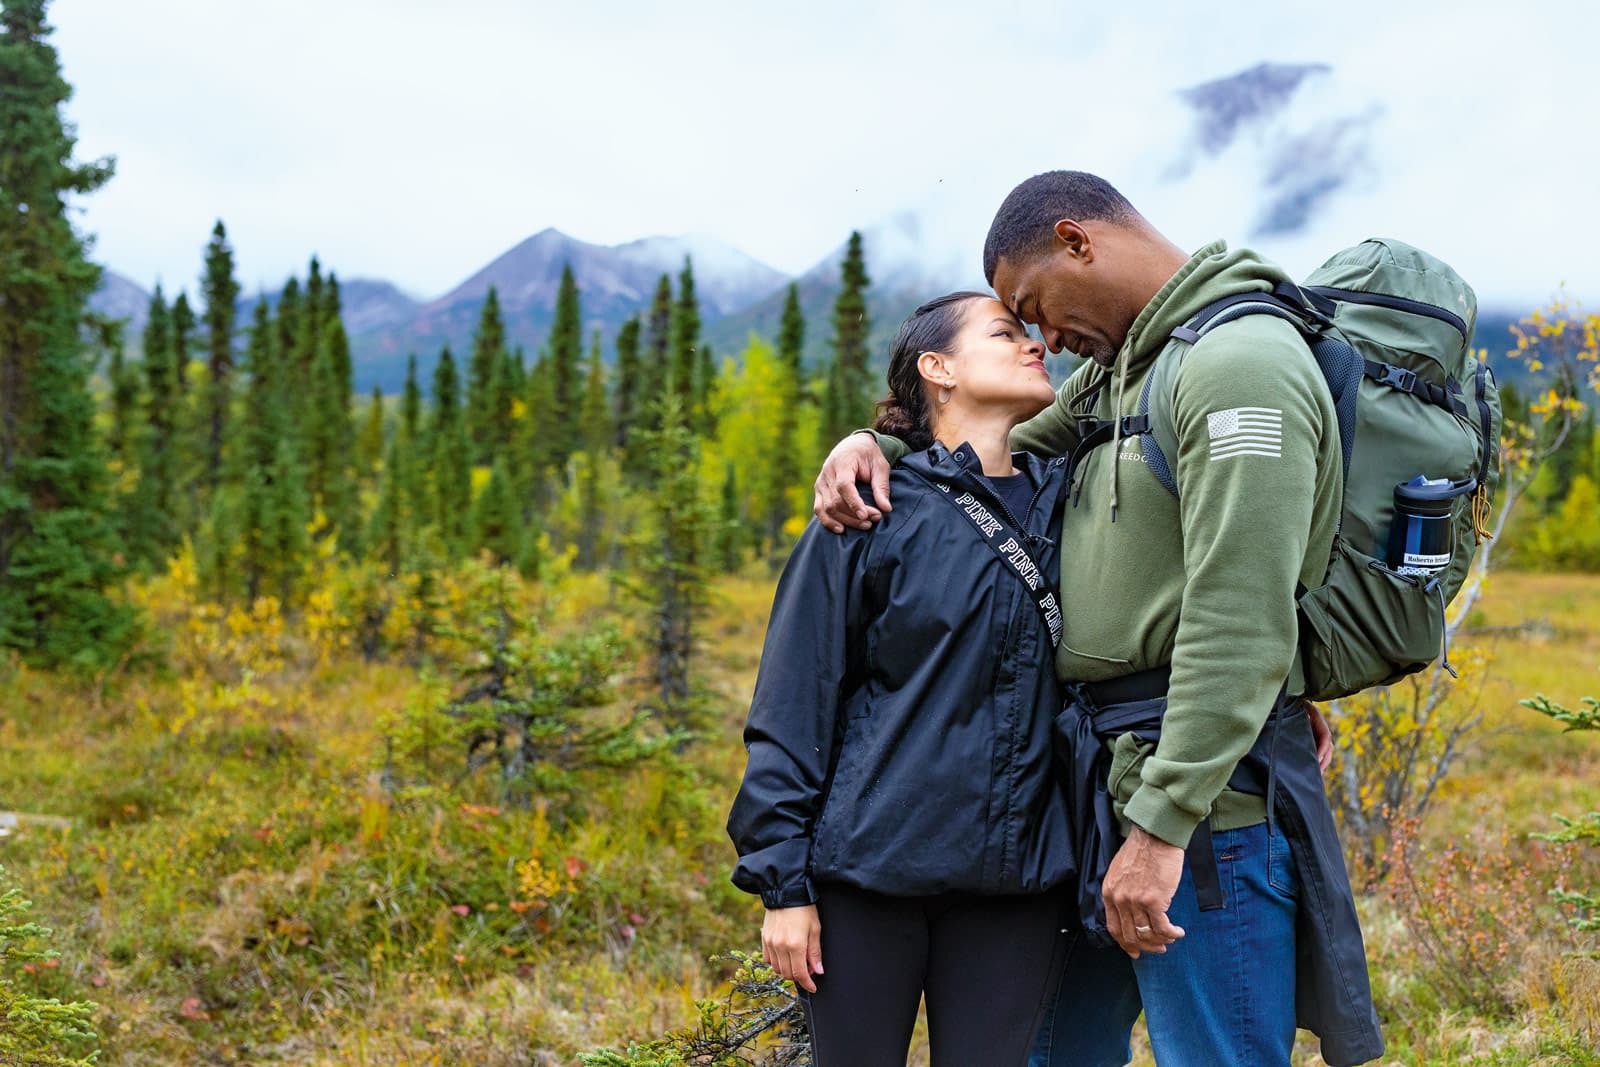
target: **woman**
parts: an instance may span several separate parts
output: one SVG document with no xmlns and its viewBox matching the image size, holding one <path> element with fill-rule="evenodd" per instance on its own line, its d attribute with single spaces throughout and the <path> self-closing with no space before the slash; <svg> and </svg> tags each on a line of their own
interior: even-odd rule
<svg viewBox="0 0 1600 1067">
<path fill-rule="evenodd" d="M 1054 400 L 1040 345 L 999 300 L 964 291 L 924 304 L 904 323 L 895 341 L 877 427 L 922 449 L 901 462 L 890 477 L 896 508 L 873 528 L 832 535 L 813 523 L 801 538 L 779 583 L 745 738 L 750 758 L 728 825 L 741 858 L 733 882 L 767 904 L 762 943 L 767 961 L 803 991 L 818 1067 L 904 1063 L 920 999 L 926 997 L 933 1067 L 1025 1063 L 1041 1009 L 1066 949 L 1061 890 L 1073 875 L 1063 800 L 1051 772 L 1050 723 L 1060 703 L 1050 664 L 1061 620 L 1046 576 L 1057 574 L 1057 497 L 1063 490 L 1062 463 L 1008 451 L 1009 432 Z"/>
</svg>

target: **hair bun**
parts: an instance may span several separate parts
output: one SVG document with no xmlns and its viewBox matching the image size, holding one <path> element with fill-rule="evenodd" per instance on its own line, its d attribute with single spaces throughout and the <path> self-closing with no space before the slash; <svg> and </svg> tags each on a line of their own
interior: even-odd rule
<svg viewBox="0 0 1600 1067">
<path fill-rule="evenodd" d="M 873 428 L 879 433 L 902 439 L 914 451 L 919 451 L 932 445 L 932 436 L 924 418 L 920 418 L 902 406 L 898 398 L 892 393 L 876 404 L 877 416 Z"/>
</svg>

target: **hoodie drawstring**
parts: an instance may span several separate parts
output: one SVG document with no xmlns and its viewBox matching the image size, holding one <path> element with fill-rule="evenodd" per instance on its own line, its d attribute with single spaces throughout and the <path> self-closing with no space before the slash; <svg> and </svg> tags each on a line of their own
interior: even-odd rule
<svg viewBox="0 0 1600 1067">
<path fill-rule="evenodd" d="M 1128 353 L 1124 352 L 1118 356 L 1117 385 L 1114 396 L 1112 413 L 1113 431 L 1110 478 L 1110 509 L 1112 522 L 1116 522 L 1118 506 L 1118 479 L 1120 463 L 1119 459 L 1122 422 L 1122 410 L 1129 358 Z"/>
</svg>

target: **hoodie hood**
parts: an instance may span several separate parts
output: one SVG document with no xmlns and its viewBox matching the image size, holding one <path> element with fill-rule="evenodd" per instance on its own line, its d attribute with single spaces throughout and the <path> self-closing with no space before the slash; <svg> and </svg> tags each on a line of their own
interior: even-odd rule
<svg viewBox="0 0 1600 1067">
<path fill-rule="evenodd" d="M 1075 410 L 1077 400 L 1113 379 L 1112 411 L 1120 416 L 1126 412 L 1125 400 L 1130 382 L 1139 382 L 1169 341 L 1171 332 L 1213 301 L 1243 292 L 1270 291 L 1290 278 L 1280 268 L 1247 249 L 1229 250 L 1225 241 L 1217 240 L 1201 248 L 1166 282 L 1135 319 L 1110 370 L 1100 369 L 1086 376 L 1069 400 Z M 1114 523 L 1117 514 L 1119 467 L 1114 462 L 1108 469 L 1110 514 Z M 1120 450 L 1122 426 L 1119 418 L 1113 422 L 1112 454 Z"/>
<path fill-rule="evenodd" d="M 1225 241 L 1219 239 L 1200 248 L 1160 289 L 1134 320 L 1112 367 L 1086 375 L 1076 394 L 1083 395 L 1099 387 L 1113 374 L 1138 379 L 1166 346 L 1172 330 L 1184 324 L 1197 312 L 1214 301 L 1237 293 L 1253 291 L 1269 292 L 1280 283 L 1292 280 L 1282 269 L 1248 248 L 1230 250 Z"/>
<path fill-rule="evenodd" d="M 1217 240 L 1199 249 L 1167 282 L 1149 302 L 1133 323 L 1118 356 L 1118 362 L 1126 362 L 1128 374 L 1137 374 L 1153 361 L 1167 343 L 1172 330 L 1182 325 L 1198 311 L 1219 299 L 1239 293 L 1253 291 L 1270 292 L 1277 284 L 1291 280 L 1281 268 L 1248 249 L 1230 250 L 1225 241 Z"/>
</svg>

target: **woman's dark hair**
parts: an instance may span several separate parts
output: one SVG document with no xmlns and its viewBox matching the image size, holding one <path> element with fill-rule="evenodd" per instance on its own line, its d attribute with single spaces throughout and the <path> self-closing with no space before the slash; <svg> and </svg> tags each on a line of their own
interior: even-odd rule
<svg viewBox="0 0 1600 1067">
<path fill-rule="evenodd" d="M 874 426 L 878 432 L 900 438 L 915 452 L 933 444 L 932 421 L 925 384 L 918 369 L 918 360 L 923 353 L 949 351 L 964 322 L 963 305 L 972 300 L 991 299 L 988 294 L 972 291 L 957 291 L 922 304 L 902 324 L 892 344 L 887 378 L 890 394 L 876 405 L 878 414 Z"/>
</svg>

